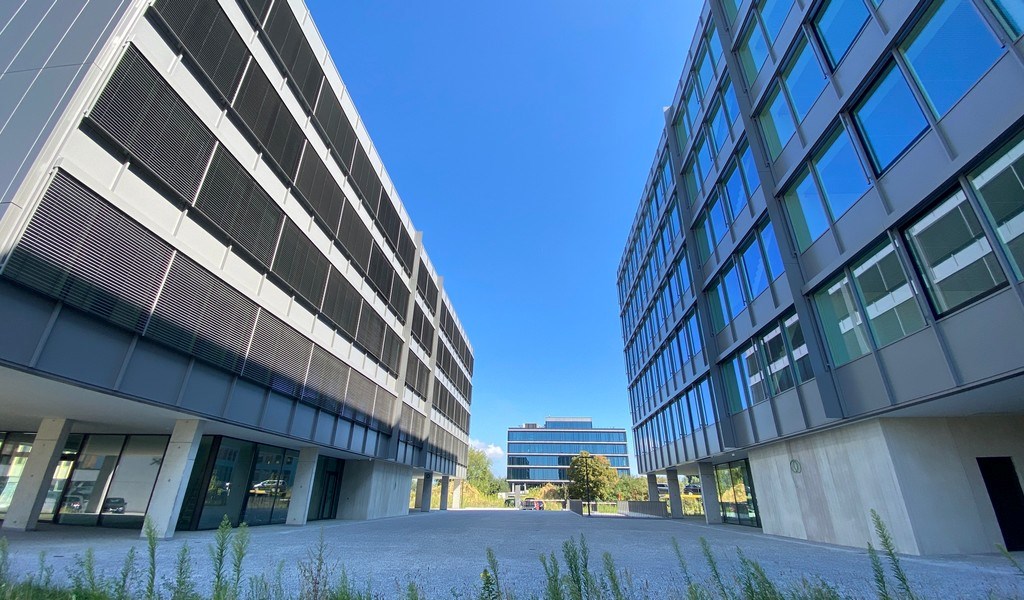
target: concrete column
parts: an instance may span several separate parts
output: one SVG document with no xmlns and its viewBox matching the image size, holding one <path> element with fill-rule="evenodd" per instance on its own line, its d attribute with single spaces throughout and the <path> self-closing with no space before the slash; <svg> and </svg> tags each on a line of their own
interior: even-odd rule
<svg viewBox="0 0 1024 600">
<path fill-rule="evenodd" d="M 671 518 L 683 518 L 683 510 L 677 469 L 667 469 L 666 471 L 669 494 Z"/>
<path fill-rule="evenodd" d="M 440 493 L 440 499 L 439 510 L 444 511 L 448 510 L 448 497 L 450 480 L 450 476 L 444 476 L 441 478 Z"/>
<path fill-rule="evenodd" d="M 650 501 L 658 501 L 660 498 L 657 482 L 657 477 L 656 473 L 647 473 L 647 478 L 648 496 Z"/>
<path fill-rule="evenodd" d="M 456 479 L 454 482 L 454 488 L 452 496 L 452 509 L 461 509 L 462 491 L 462 487 L 463 481 L 460 479 Z"/>
<path fill-rule="evenodd" d="M 701 494 L 707 523 L 712 524 L 723 523 L 721 509 L 717 494 L 717 482 L 714 467 L 711 463 L 705 462 L 699 462 L 698 466 L 701 485 Z"/>
<path fill-rule="evenodd" d="M 3 522 L 2 529 L 12 531 L 28 531 L 36 529 L 37 522 L 56 468 L 67 440 L 73 421 L 61 418 L 46 418 L 41 422 L 25 465 L 11 501 L 10 507 Z"/>
<path fill-rule="evenodd" d="M 306 524 L 319 453 L 318 449 L 314 447 L 301 448 L 294 482 L 291 491 L 291 495 L 285 524 L 298 526 Z"/>
<path fill-rule="evenodd" d="M 157 537 L 161 539 L 168 539 L 173 536 L 204 429 L 204 422 L 197 419 L 177 420 L 161 465 L 146 516 L 155 528 Z M 145 538 L 145 529 L 139 535 Z"/>
<path fill-rule="evenodd" d="M 365 520 L 409 514 L 409 495 L 413 479 L 413 471 L 409 466 L 377 460 L 348 460 L 345 464 L 340 491 L 337 518 L 342 519 Z"/>
<path fill-rule="evenodd" d="M 423 477 L 422 494 L 420 500 L 419 508 L 421 512 L 429 512 L 431 504 L 431 495 L 433 484 L 433 472 L 425 472 Z"/>
</svg>

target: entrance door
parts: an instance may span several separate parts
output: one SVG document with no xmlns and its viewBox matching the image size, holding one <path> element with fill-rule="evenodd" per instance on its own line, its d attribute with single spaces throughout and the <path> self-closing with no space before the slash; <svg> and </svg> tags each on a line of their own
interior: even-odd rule
<svg viewBox="0 0 1024 600">
<path fill-rule="evenodd" d="M 1003 536 L 1006 548 L 1011 551 L 1024 550 L 1024 497 L 1019 478 L 1010 457 L 978 457 L 978 463 Z"/>
</svg>

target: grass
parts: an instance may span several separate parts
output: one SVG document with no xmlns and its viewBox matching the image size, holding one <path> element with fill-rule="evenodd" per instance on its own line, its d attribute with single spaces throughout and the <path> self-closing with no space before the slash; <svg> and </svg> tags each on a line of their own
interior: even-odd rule
<svg viewBox="0 0 1024 600">
<path fill-rule="evenodd" d="M 76 557 L 68 572 L 57 578 L 42 553 L 35 572 L 17 576 L 12 573 L 8 541 L 0 537 L 0 600 L 383 600 L 387 599 L 428 600 L 424 590 L 413 581 L 375 588 L 371 580 L 357 581 L 334 559 L 322 531 L 317 541 L 294 563 L 299 585 L 285 585 L 286 564 L 283 560 L 273 568 L 258 564 L 258 574 L 246 576 L 245 561 L 250 545 L 249 530 L 244 525 L 234 530 L 225 518 L 204 553 L 211 567 L 209 580 L 200 581 L 195 574 L 194 551 L 185 543 L 175 555 L 173 575 L 158 582 L 158 542 L 155 530 L 148 522 L 145 527 L 145 553 L 141 562 L 134 546 L 129 550 L 116 574 L 99 573 L 92 549 Z M 700 539 L 698 556 L 706 575 L 697 577 L 676 539 L 671 541 L 679 572 L 674 578 L 667 572 L 656 583 L 636 579 L 630 571 L 619 568 L 608 551 L 594 559 L 584 536 L 564 541 L 560 552 L 539 556 L 540 569 L 536 575 L 540 593 L 521 597 L 508 582 L 492 549 L 487 548 L 478 586 L 471 590 L 452 590 L 448 597 L 464 600 L 658 600 L 665 598 L 688 600 L 838 600 L 845 597 L 826 581 L 804 579 L 797 584 L 782 585 L 757 562 L 736 549 L 737 562 L 724 569 L 719 556 L 704 537 Z M 880 551 L 869 541 L 868 553 L 875 596 L 880 600 L 922 600 L 902 566 L 895 542 L 877 511 L 870 512 Z M 1005 548 L 999 548 L 1022 577 L 1024 568 Z"/>
</svg>

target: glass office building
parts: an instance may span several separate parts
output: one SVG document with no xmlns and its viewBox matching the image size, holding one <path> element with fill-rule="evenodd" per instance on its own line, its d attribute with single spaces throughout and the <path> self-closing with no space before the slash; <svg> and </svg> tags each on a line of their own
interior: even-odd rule
<svg viewBox="0 0 1024 600">
<path fill-rule="evenodd" d="M 508 429 L 506 454 L 507 464 L 506 479 L 513 489 L 526 489 L 546 484 L 568 484 L 567 471 L 572 459 L 584 451 L 594 455 L 605 457 L 620 476 L 629 476 L 630 472 L 626 441 L 626 429 L 594 428 L 591 418 L 575 417 L 548 417 L 543 425 L 528 423 L 520 427 Z"/>
<path fill-rule="evenodd" d="M 1021 3 L 998 0 L 708 0 L 702 9 L 619 268 L 618 289 L 638 467 L 643 474 L 700 475 L 708 520 L 761 526 L 766 533 L 857 546 L 872 538 L 869 511 L 877 508 L 903 551 L 920 554 L 988 552 L 997 544 L 1024 549 L 1024 492 L 1024 285 L 1021 217 L 1024 209 L 1024 48 Z"/>
<path fill-rule="evenodd" d="M 366 519 L 407 513 L 413 479 L 425 490 L 437 475 L 444 487 L 465 477 L 474 358 L 465 330 L 308 12 L 301 1 L 267 0 L 89 0 L 73 11 L 51 10 L 50 3 L 10 3 L 0 8 L 0 123 L 0 307 L 0 517 L 6 530 L 32 529 L 40 522 L 139 528 L 148 516 L 164 538 L 178 529 L 213 529 L 226 515 L 233 524 L 303 523 L 314 519 Z"/>
</svg>

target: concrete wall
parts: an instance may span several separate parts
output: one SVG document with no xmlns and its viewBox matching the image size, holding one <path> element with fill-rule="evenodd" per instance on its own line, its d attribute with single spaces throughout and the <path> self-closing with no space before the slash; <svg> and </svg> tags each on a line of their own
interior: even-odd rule
<svg viewBox="0 0 1024 600">
<path fill-rule="evenodd" d="M 346 462 L 342 479 L 339 508 L 337 518 L 353 520 L 366 520 L 409 514 L 409 497 L 413 475 L 411 467 L 380 461 L 366 461 L 350 460 Z"/>
<path fill-rule="evenodd" d="M 878 510 L 900 551 L 912 554 L 986 553 L 995 551 L 995 545 L 1003 540 L 976 458 L 980 456 L 1012 456 L 1020 477 L 1024 475 L 1024 417 L 979 417 L 975 418 L 919 418 L 877 419 L 750 451 L 749 457 L 764 533 L 864 548 L 870 539 L 877 545 L 870 518 L 870 509 Z"/>
</svg>

